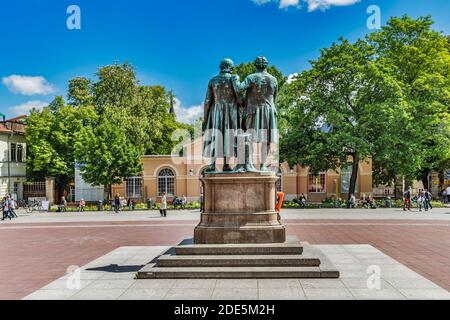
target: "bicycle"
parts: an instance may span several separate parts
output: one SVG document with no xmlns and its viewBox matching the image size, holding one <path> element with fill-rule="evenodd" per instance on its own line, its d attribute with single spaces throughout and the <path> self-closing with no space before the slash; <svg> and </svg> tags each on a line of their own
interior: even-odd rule
<svg viewBox="0 0 450 320">
<path fill-rule="evenodd" d="M 28 203 L 26 208 L 25 209 L 27 213 L 33 213 L 31 212 L 36 211 L 40 212 L 45 210 L 43 208 L 42 206 L 42 202 L 40 201 L 33 201 L 29 203 Z"/>
</svg>

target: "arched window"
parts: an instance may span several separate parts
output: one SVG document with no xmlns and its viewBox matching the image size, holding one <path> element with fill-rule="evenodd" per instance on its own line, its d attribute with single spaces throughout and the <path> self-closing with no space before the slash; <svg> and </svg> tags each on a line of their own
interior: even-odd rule
<svg viewBox="0 0 450 320">
<path fill-rule="evenodd" d="M 162 196 L 165 191 L 167 196 L 174 196 L 175 194 L 175 176 L 174 172 L 170 169 L 166 168 L 166 169 L 161 170 L 158 175 L 158 196 Z"/>
<path fill-rule="evenodd" d="M 313 174 L 311 170 L 310 169 L 308 176 L 308 192 L 311 193 L 325 193 L 326 191 L 326 172 L 321 172 L 317 175 Z"/>
</svg>

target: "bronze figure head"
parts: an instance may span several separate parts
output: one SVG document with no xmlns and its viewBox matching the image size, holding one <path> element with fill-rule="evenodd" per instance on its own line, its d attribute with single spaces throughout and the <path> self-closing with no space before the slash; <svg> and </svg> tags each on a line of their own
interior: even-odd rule
<svg viewBox="0 0 450 320">
<path fill-rule="evenodd" d="M 224 59 L 223 59 L 220 64 L 220 71 L 223 73 L 231 73 L 234 66 L 234 64 L 232 60 L 228 58 Z"/>
<path fill-rule="evenodd" d="M 269 63 L 266 57 L 262 56 L 258 56 L 260 57 L 257 57 L 254 63 L 258 71 L 263 71 L 267 69 Z"/>
</svg>

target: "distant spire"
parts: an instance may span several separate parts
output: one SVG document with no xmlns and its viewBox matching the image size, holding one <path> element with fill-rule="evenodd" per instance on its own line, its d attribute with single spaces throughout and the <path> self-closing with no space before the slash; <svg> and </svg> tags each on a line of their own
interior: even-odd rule
<svg viewBox="0 0 450 320">
<path fill-rule="evenodd" d="M 169 102 L 170 106 L 169 113 L 171 114 L 175 114 L 174 105 L 174 96 L 173 91 L 169 91 Z"/>
</svg>

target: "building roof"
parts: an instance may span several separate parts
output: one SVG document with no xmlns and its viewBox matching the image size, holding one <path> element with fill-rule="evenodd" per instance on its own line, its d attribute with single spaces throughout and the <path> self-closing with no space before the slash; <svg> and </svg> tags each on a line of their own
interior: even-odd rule
<svg viewBox="0 0 450 320">
<path fill-rule="evenodd" d="M 25 121 L 27 117 L 26 115 L 22 115 L 11 119 L 8 119 L 4 121 L 0 121 L 0 133 L 5 133 L 9 134 L 13 133 L 18 134 L 25 134 L 25 132 L 26 126 Z"/>
</svg>

